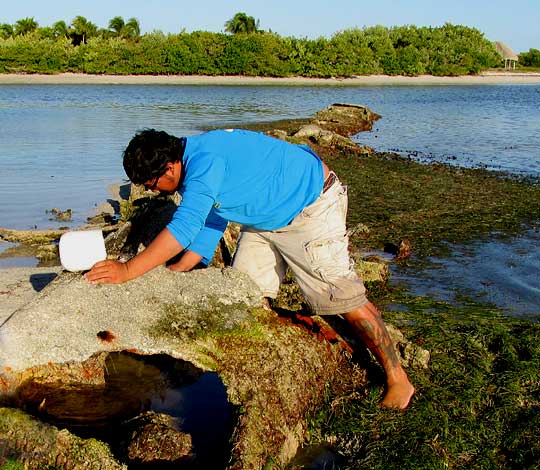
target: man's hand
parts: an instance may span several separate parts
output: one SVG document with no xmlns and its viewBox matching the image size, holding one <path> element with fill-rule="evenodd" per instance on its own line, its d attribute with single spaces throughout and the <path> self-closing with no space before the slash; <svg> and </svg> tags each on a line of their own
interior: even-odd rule
<svg viewBox="0 0 540 470">
<path fill-rule="evenodd" d="M 84 276 L 87 281 L 93 284 L 98 283 L 106 283 L 119 284 L 129 280 L 127 263 L 123 263 L 113 260 L 105 260 L 96 263 Z"/>
<path fill-rule="evenodd" d="M 119 284 L 138 277 L 170 259 L 177 254 L 182 251 L 182 247 L 176 240 L 170 232 L 165 228 L 158 235 L 150 244 L 147 248 L 125 263 L 123 263 L 113 260 L 107 260 L 96 263 L 89 272 L 85 274 L 86 280 L 91 283 L 110 283 Z"/>
</svg>

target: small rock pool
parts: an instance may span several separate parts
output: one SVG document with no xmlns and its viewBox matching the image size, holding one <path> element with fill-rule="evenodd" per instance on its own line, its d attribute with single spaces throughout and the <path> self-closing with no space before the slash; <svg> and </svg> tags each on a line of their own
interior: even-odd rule
<svg viewBox="0 0 540 470">
<path fill-rule="evenodd" d="M 43 421 L 68 430 L 83 438 L 94 437 L 107 443 L 119 461 L 128 464 L 129 469 L 140 469 L 183 468 L 208 470 L 225 468 L 230 452 L 230 440 L 234 424 L 235 408 L 228 402 L 226 389 L 218 374 L 200 370 L 191 363 L 175 359 L 167 355 L 142 356 L 126 352 L 109 353 L 105 363 L 105 383 L 96 385 L 88 384 L 73 385 L 42 383 L 32 381 L 20 384 L 15 399 L 16 405 Z"/>
</svg>

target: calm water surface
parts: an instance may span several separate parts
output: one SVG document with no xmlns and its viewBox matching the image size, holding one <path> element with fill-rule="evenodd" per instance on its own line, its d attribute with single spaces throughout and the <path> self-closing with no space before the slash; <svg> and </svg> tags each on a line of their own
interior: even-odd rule
<svg viewBox="0 0 540 470">
<path fill-rule="evenodd" d="M 364 104 L 382 116 L 372 132 L 359 134 L 356 139 L 379 150 L 394 150 L 424 160 L 440 160 L 467 166 L 484 166 L 490 169 L 540 176 L 540 85 L 450 86 L 312 87 L 251 86 L 15 85 L 2 85 L 0 92 L 0 226 L 19 229 L 56 227 L 65 225 L 78 226 L 109 196 L 108 188 L 111 183 L 121 183 L 125 177 L 121 163 L 121 152 L 135 131 L 147 127 L 160 128 L 177 135 L 191 135 L 209 127 L 234 127 L 246 122 L 310 116 L 333 102 Z M 73 209 L 73 221 L 69 224 L 52 221 L 46 211 L 52 208 Z"/>
<path fill-rule="evenodd" d="M 49 220 L 46 210 L 72 208 L 74 212 L 73 226 L 82 223 L 94 207 L 109 197 L 107 186 L 125 178 L 121 164 L 121 152 L 135 131 L 147 127 L 161 128 L 177 135 L 191 135 L 207 127 L 238 126 L 245 122 L 308 116 L 334 102 L 363 103 L 384 117 L 377 122 L 373 132 L 359 134 L 358 140 L 381 150 L 417 151 L 421 157 L 440 158 L 455 156 L 459 164 L 473 165 L 484 164 L 491 168 L 540 175 L 540 85 L 489 86 L 282 87 L 274 86 L 190 86 L 60 85 L 0 85 L 0 227 L 19 228 L 47 228 L 62 225 Z"/>
</svg>

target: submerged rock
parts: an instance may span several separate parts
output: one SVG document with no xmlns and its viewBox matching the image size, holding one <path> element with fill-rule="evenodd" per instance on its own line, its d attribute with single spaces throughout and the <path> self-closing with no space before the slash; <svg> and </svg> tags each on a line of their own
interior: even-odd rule
<svg viewBox="0 0 540 470">
<path fill-rule="evenodd" d="M 72 214 L 72 209 L 69 208 L 65 210 L 61 210 L 57 208 L 54 208 L 45 212 L 49 213 L 54 217 L 49 220 L 54 220 L 60 222 L 70 221 L 72 218 L 73 212 Z"/>
<path fill-rule="evenodd" d="M 401 331 L 392 325 L 387 324 L 387 328 L 391 338 L 399 354 L 400 360 L 404 367 L 411 367 L 427 369 L 431 358 L 431 355 L 429 351 L 407 340 Z"/>
<path fill-rule="evenodd" d="M 302 119 L 283 121 L 278 122 L 279 127 L 266 130 L 268 134 L 279 139 L 298 144 L 307 144 L 314 149 L 317 154 L 322 157 L 333 156 L 344 153 L 360 156 L 370 155 L 375 151 L 369 147 L 359 145 L 349 137 L 362 131 L 371 130 L 373 122 L 381 117 L 364 106 L 352 104 L 341 104 L 337 103 L 330 105 L 327 109 L 320 111 L 311 119 Z M 256 130 L 267 127 L 255 125 L 251 127 Z"/>
<path fill-rule="evenodd" d="M 68 230 L 19 230 L 0 228 L 0 240 L 11 242 L 31 245 L 42 244 L 48 244 L 59 239 L 61 235 Z"/>
<path fill-rule="evenodd" d="M 386 283 L 389 277 L 389 272 L 388 263 L 381 259 L 375 259 L 373 256 L 368 259 L 361 259 L 355 263 L 355 270 L 362 279 L 364 283 L 369 282 L 373 282 Z"/>
<path fill-rule="evenodd" d="M 355 152 L 358 150 L 359 146 L 350 139 L 330 130 L 326 130 L 314 124 L 310 124 L 299 129 L 292 137 L 298 139 L 304 139 L 323 147 L 330 147 L 345 151 L 347 150 Z"/>
<path fill-rule="evenodd" d="M 59 254 L 58 246 L 55 244 L 51 244 L 47 245 L 41 245 L 36 248 L 36 257 L 41 260 L 54 260 L 58 258 Z"/>
<path fill-rule="evenodd" d="M 179 463 L 190 460 L 192 456 L 192 439 L 190 435 L 177 430 L 174 425 L 170 416 L 164 414 L 152 412 L 147 412 L 132 420 L 129 424 L 130 427 L 134 428 L 128 448 L 128 457 L 131 462 L 148 464 L 155 463 Z"/>
<path fill-rule="evenodd" d="M 355 104 L 350 104 L 336 103 L 329 106 L 327 109 L 319 111 L 315 116 L 314 122 L 327 130 L 337 133 L 344 136 L 354 135 L 362 131 L 371 130 L 374 121 L 378 120 L 380 116 L 364 106 Z"/>
<path fill-rule="evenodd" d="M 334 103 L 310 118 L 291 119 L 276 121 L 269 123 L 262 123 L 247 125 L 250 129 L 267 132 L 279 138 L 283 138 L 294 135 L 300 128 L 313 125 L 327 131 L 347 137 L 372 128 L 374 122 L 382 116 L 375 113 L 365 106 L 356 104 L 352 104 Z"/>
<path fill-rule="evenodd" d="M 401 261 L 405 259 L 410 257 L 412 253 L 412 247 L 410 242 L 407 238 L 402 240 L 400 240 L 398 244 L 390 243 L 384 243 L 384 251 L 391 254 L 396 256 L 396 261 Z"/>
</svg>

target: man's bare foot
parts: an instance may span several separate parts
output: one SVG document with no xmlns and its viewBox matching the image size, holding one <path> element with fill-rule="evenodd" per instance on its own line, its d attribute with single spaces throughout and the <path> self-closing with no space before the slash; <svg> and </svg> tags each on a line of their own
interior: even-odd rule
<svg viewBox="0 0 540 470">
<path fill-rule="evenodd" d="M 387 391 L 381 403 L 383 407 L 402 410 L 407 408 L 415 391 L 413 385 L 406 379 L 388 386 Z"/>
</svg>

